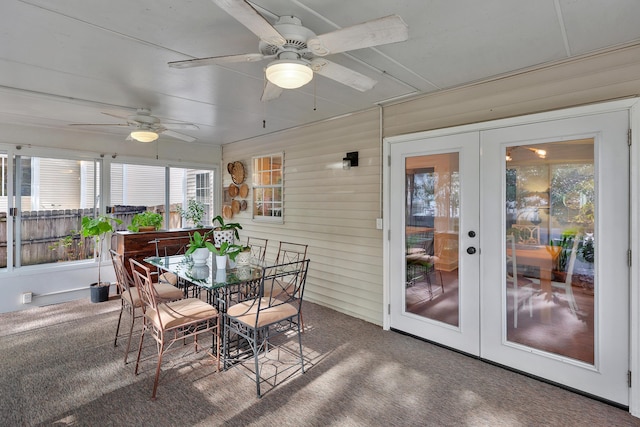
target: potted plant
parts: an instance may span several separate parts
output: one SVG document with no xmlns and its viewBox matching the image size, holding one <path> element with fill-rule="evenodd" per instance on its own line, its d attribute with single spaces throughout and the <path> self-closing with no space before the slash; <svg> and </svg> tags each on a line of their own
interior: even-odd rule
<svg viewBox="0 0 640 427">
<path fill-rule="evenodd" d="M 190 199 L 187 203 L 187 208 L 183 209 L 179 204 L 177 207 L 177 211 L 185 221 L 192 223 L 194 227 L 202 227 L 202 220 L 204 216 L 205 212 L 205 208 L 204 204 L 194 199 Z"/>
<path fill-rule="evenodd" d="M 227 257 L 233 262 L 242 249 L 242 246 L 236 245 L 223 240 L 219 248 L 218 248 L 209 242 L 208 243 L 207 248 L 216 255 L 216 265 L 218 270 L 222 269 L 226 269 L 227 261 Z"/>
<path fill-rule="evenodd" d="M 185 255 L 191 255 L 195 265 L 200 265 L 205 264 L 210 252 L 211 248 L 215 249 L 213 245 L 209 240 L 210 232 L 207 232 L 203 234 L 196 230 L 193 234 L 189 233 L 189 241 Z"/>
<path fill-rule="evenodd" d="M 157 230 L 162 226 L 163 220 L 163 216 L 159 213 L 149 211 L 138 213 L 133 216 L 131 225 L 127 227 L 130 231 L 134 232 L 145 231 L 153 231 Z"/>
<path fill-rule="evenodd" d="M 96 217 L 82 217 L 81 233 L 83 237 L 90 237 L 94 239 L 96 249 L 98 258 L 98 278 L 97 282 L 90 285 L 91 293 L 91 303 L 103 302 L 108 300 L 110 282 L 103 283 L 101 279 L 101 268 L 104 240 L 106 234 L 114 231 L 114 224 L 121 224 L 122 220 L 105 215 L 101 215 Z"/>
<path fill-rule="evenodd" d="M 234 244 L 235 240 L 233 239 L 235 238 L 239 239 L 239 235 L 238 230 L 243 228 L 239 223 L 225 223 L 223 217 L 218 214 L 212 221 L 214 227 L 213 232 L 214 246 L 220 247 L 223 242 L 227 242 L 230 244 Z M 216 221 L 218 224 L 216 227 Z"/>
<path fill-rule="evenodd" d="M 249 246 L 240 246 L 240 249 L 236 255 L 236 261 L 238 266 L 246 266 L 250 264 L 251 260 L 251 247 Z"/>
</svg>

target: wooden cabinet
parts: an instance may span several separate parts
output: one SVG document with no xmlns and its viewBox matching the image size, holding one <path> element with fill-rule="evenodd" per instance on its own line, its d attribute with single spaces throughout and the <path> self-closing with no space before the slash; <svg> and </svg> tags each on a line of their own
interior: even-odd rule
<svg viewBox="0 0 640 427">
<path fill-rule="evenodd" d="M 142 262 L 144 258 L 156 255 L 156 249 L 159 255 L 174 255 L 184 253 L 189 240 L 189 235 L 195 231 L 203 233 L 209 231 L 211 228 L 201 228 L 199 229 L 186 229 L 164 230 L 145 232 L 141 232 L 119 231 L 114 234 L 115 239 L 112 243 L 112 247 L 120 254 L 124 255 L 124 262 L 128 272 L 131 274 L 129 258 L 132 258 L 138 261 Z"/>
</svg>

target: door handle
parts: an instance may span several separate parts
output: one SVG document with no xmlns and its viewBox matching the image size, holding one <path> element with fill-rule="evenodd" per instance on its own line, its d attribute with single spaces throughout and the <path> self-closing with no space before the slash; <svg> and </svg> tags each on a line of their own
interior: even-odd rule
<svg viewBox="0 0 640 427">
<path fill-rule="evenodd" d="M 466 251 L 467 251 L 468 254 L 472 255 L 476 253 L 476 248 L 474 247 L 468 247 Z"/>
</svg>

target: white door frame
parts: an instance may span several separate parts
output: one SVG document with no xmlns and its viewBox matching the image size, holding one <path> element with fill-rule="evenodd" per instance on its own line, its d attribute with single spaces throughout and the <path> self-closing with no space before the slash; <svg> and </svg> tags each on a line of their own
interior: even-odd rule
<svg viewBox="0 0 640 427">
<path fill-rule="evenodd" d="M 383 207 L 384 226 L 383 231 L 383 305 L 383 329 L 390 330 L 390 303 L 391 281 L 389 264 L 390 260 L 390 250 L 389 243 L 391 230 L 388 218 L 390 218 L 390 162 L 385 159 L 389 158 L 391 144 L 460 133 L 478 131 L 595 114 L 616 111 L 626 110 L 630 112 L 630 125 L 632 132 L 631 142 L 630 195 L 630 246 L 632 253 L 630 275 L 629 311 L 630 315 L 629 366 L 633 373 L 629 399 L 629 413 L 640 418 L 640 291 L 638 287 L 640 283 L 640 197 L 640 171 L 640 102 L 637 97 L 584 106 L 480 123 L 384 138 L 383 147 Z"/>
</svg>

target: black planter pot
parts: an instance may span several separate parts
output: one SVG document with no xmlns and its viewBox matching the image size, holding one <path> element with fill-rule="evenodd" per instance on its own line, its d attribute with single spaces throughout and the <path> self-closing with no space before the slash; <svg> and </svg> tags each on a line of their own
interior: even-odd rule
<svg viewBox="0 0 640 427">
<path fill-rule="evenodd" d="M 110 286 L 108 285 L 100 286 L 96 283 L 90 285 L 91 297 L 91 302 L 94 303 L 106 302 L 109 298 L 109 290 Z"/>
</svg>

